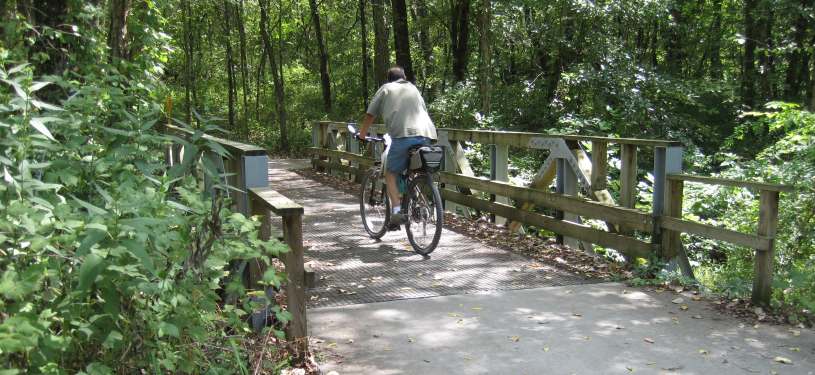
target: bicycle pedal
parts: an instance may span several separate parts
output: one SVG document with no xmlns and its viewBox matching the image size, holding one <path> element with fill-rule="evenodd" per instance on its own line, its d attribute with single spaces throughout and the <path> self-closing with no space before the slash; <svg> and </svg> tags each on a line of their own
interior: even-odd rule
<svg viewBox="0 0 815 375">
<path fill-rule="evenodd" d="M 402 227 L 398 224 L 389 224 L 388 227 L 388 231 L 399 231 L 401 228 Z"/>
</svg>

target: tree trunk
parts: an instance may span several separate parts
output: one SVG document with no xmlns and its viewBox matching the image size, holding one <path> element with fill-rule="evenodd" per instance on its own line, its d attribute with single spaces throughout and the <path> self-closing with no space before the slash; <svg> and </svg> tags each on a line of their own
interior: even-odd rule
<svg viewBox="0 0 815 375">
<path fill-rule="evenodd" d="M 710 35 L 711 39 L 709 53 L 710 64 L 709 71 L 711 77 L 720 80 L 723 78 L 723 71 L 721 57 L 722 22 L 722 0 L 714 0 L 713 5 L 714 11 L 715 13 Z"/>
<path fill-rule="evenodd" d="M 366 21 L 366 0 L 359 0 L 359 15 L 361 38 L 360 36 L 361 44 L 362 69 L 361 76 L 361 95 L 363 99 L 363 107 L 367 109 L 368 103 L 368 81 L 369 69 L 368 36 Z"/>
<path fill-rule="evenodd" d="M 276 106 L 281 135 L 280 140 L 280 148 L 284 153 L 288 153 L 290 149 L 288 141 L 288 134 L 287 113 L 285 107 L 284 72 L 283 47 L 284 47 L 283 34 L 283 2 L 279 0 L 278 35 L 278 47 L 277 51 L 278 59 L 278 76 L 275 82 L 275 86 Z"/>
<path fill-rule="evenodd" d="M 276 109 L 278 116 L 278 123 L 280 131 L 280 150 L 284 152 L 289 152 L 286 118 L 284 90 L 282 76 L 282 58 L 280 61 L 280 68 L 278 68 L 278 63 L 277 59 L 281 56 L 275 54 L 275 49 L 270 37 L 268 26 L 269 19 L 268 14 L 269 5 L 268 0 L 260 0 L 260 28 L 262 41 L 264 45 L 264 50 L 266 51 L 270 69 L 273 77 L 276 100 Z M 282 41 L 282 31 L 280 26 L 278 38 Z M 282 18 L 279 14 L 279 21 L 282 25 Z"/>
<path fill-rule="evenodd" d="M 485 115 L 490 114 L 491 104 L 491 78 L 492 66 L 491 62 L 492 58 L 491 43 L 491 0 L 481 0 L 481 9 L 479 15 L 479 48 L 480 52 L 479 73 L 479 91 L 481 99 L 481 112 Z"/>
<path fill-rule="evenodd" d="M 185 102 L 186 106 L 185 113 L 185 122 L 190 126 L 192 119 L 192 109 L 195 105 L 193 98 L 194 87 L 195 83 L 194 72 L 194 54 L 192 22 L 192 13 L 190 4 L 190 0 L 184 0 L 180 3 L 183 9 L 184 32 L 183 43 L 184 52 L 185 94 Z"/>
<path fill-rule="evenodd" d="M 813 65 L 811 74 L 810 83 L 810 87 L 809 92 L 810 98 L 809 109 L 811 112 L 815 112 L 815 49 L 813 49 L 812 55 L 810 59 Z M 810 44 L 815 45 L 815 36 Z"/>
<path fill-rule="evenodd" d="M 760 20 L 758 24 L 760 37 L 759 41 L 762 45 L 758 58 L 760 68 L 759 81 L 763 102 L 776 96 L 775 95 L 773 84 L 774 76 L 774 58 L 772 51 L 774 48 L 774 42 L 772 34 L 772 30 L 774 21 L 774 13 L 773 4 L 768 0 L 762 0 L 760 8 Z"/>
<path fill-rule="evenodd" d="M 744 0 L 743 9 L 744 34 L 745 38 L 744 47 L 744 52 L 742 62 L 741 92 L 743 104 L 749 108 L 755 107 L 755 87 L 754 85 L 756 77 L 755 59 L 756 41 L 758 37 L 757 28 L 755 17 L 756 6 L 759 0 Z"/>
<path fill-rule="evenodd" d="M 468 44 L 469 34 L 469 24 L 470 0 L 456 0 L 451 11 L 451 31 L 452 69 L 455 83 L 464 81 L 466 77 L 469 54 Z"/>
<path fill-rule="evenodd" d="M 812 0 L 800 0 L 799 4 L 795 8 L 795 21 L 792 38 L 795 47 L 787 54 L 788 64 L 784 86 L 784 96 L 787 101 L 805 102 L 805 97 L 801 96 L 802 88 L 807 87 L 809 75 L 807 70 L 808 68 L 808 58 L 805 64 L 806 50 L 805 41 L 808 23 L 806 16 L 807 7 Z"/>
<path fill-rule="evenodd" d="M 668 73 L 677 77 L 682 77 L 682 68 L 684 65 L 685 55 L 683 39 L 686 32 L 686 17 L 684 13 L 684 8 L 686 5 L 686 0 L 675 0 L 670 3 L 669 11 L 672 19 L 669 25 L 668 33 L 665 34 L 667 38 L 666 43 L 666 64 Z"/>
<path fill-rule="evenodd" d="M 434 86 L 431 82 L 434 72 L 434 65 L 433 50 L 430 39 L 430 21 L 428 17 L 428 13 L 425 0 L 414 0 L 413 4 L 415 5 L 416 16 L 419 32 L 419 43 L 423 59 L 423 77 L 422 90 L 428 102 L 434 101 L 435 93 Z"/>
<path fill-rule="evenodd" d="M 390 63 L 390 52 L 388 46 L 388 41 L 389 35 L 386 19 L 385 4 L 383 0 L 371 0 L 375 43 L 374 72 L 375 82 L 378 87 L 385 83 L 385 74 L 389 67 Z"/>
<path fill-rule="evenodd" d="M 255 93 L 256 97 L 255 108 L 255 118 L 258 123 L 261 123 L 260 108 L 260 104 L 262 89 L 263 86 L 261 84 L 265 75 L 265 67 L 267 56 L 266 45 L 264 41 L 261 41 L 262 47 L 259 59 L 256 78 L 256 88 Z"/>
<path fill-rule="evenodd" d="M 228 81 L 228 119 L 229 129 L 233 131 L 235 130 L 235 107 L 236 97 L 233 56 L 231 42 L 231 13 L 230 0 L 224 0 L 224 10 L 223 14 L 224 20 L 224 32 L 226 56 L 226 69 Z"/>
<path fill-rule="evenodd" d="M 316 0 L 309 0 L 312 21 L 315 31 L 318 46 L 322 94 L 323 95 L 324 109 L 327 114 L 331 112 L 331 93 L 330 80 L 328 70 L 328 57 L 322 34 L 319 11 Z"/>
<path fill-rule="evenodd" d="M 241 129 L 244 137 L 247 137 L 249 133 L 248 124 L 249 118 L 248 95 L 249 88 L 248 83 L 248 69 L 246 53 L 246 42 L 244 14 L 244 1 L 240 0 L 238 7 L 238 26 L 240 45 L 240 61 L 243 102 L 243 116 Z"/>
<path fill-rule="evenodd" d="M 109 26 L 107 44 L 110 49 L 110 53 L 109 57 L 112 62 L 118 59 L 127 59 L 127 20 L 130 9 L 130 0 L 111 0 L 110 5 L 110 22 Z"/>
<path fill-rule="evenodd" d="M 415 83 L 415 76 L 413 71 L 410 50 L 408 23 L 408 15 L 405 0 L 392 0 L 392 14 L 394 22 L 394 43 L 396 59 L 396 63 L 404 69 L 407 80 Z"/>
</svg>

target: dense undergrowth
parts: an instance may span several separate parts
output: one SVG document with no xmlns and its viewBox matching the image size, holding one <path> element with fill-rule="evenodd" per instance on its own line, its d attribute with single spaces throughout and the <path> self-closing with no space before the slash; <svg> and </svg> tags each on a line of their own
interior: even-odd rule
<svg viewBox="0 0 815 375">
<path fill-rule="evenodd" d="M 199 176 L 214 174 L 194 156 L 206 151 L 223 152 L 218 146 L 199 138 L 191 143 L 161 133 L 164 88 L 159 79 L 162 67 L 155 59 L 164 47 L 158 38 L 143 46 L 144 59 L 110 64 L 94 54 L 105 51 L 93 29 L 75 28 L 68 32 L 45 28 L 35 30 L 22 21 L 19 32 L 31 37 L 10 50 L 0 47 L 0 283 L 0 373 L 94 374 L 147 372 L 152 373 L 226 373 L 247 372 L 249 356 L 243 345 L 250 331 L 245 321 L 247 312 L 255 309 L 231 264 L 251 258 L 268 259 L 288 250 L 281 242 L 258 240 L 257 222 L 229 210 L 220 185 L 212 195 L 202 193 Z M 67 69 L 48 75 L 38 75 L 55 58 L 35 51 L 39 43 L 58 43 L 71 53 L 63 56 Z M 173 142 L 185 143 L 189 161 L 167 169 L 162 151 Z M 279 285 L 282 275 L 272 267 L 263 277 L 268 285 Z M 280 323 L 289 319 L 288 313 L 275 307 Z M 85 13 L 77 14 L 77 25 L 83 25 Z"/>
</svg>

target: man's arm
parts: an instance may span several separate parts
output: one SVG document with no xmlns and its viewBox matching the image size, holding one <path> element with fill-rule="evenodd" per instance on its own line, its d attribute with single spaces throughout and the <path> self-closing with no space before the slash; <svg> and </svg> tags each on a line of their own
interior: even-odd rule
<svg viewBox="0 0 815 375">
<path fill-rule="evenodd" d="M 375 121 L 375 116 L 372 115 L 368 113 L 366 113 L 362 123 L 361 128 L 359 132 L 359 137 L 360 139 L 364 139 L 367 135 L 368 130 L 373 123 L 374 119 Z"/>
</svg>

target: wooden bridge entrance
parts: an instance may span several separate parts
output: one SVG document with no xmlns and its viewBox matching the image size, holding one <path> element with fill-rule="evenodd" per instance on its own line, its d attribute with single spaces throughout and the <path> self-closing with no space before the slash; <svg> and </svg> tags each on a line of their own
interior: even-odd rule
<svg viewBox="0 0 815 375">
<path fill-rule="evenodd" d="M 532 225 L 558 234 L 561 242 L 576 249 L 592 252 L 596 246 L 617 250 L 629 257 L 658 258 L 675 262 L 686 276 L 694 277 L 681 241 L 681 233 L 694 234 L 755 249 L 755 275 L 753 287 L 753 303 L 767 306 L 771 292 L 773 248 L 778 212 L 779 193 L 791 190 L 787 186 L 686 175 L 682 173 L 683 146 L 677 141 L 636 139 L 515 132 L 448 129 L 438 129 L 439 143 L 446 148 L 445 169 L 440 175 L 440 181 L 444 186 L 442 193 L 447 211 L 469 214 L 470 209 L 488 212 L 512 221 L 510 228 L 517 229 L 520 223 Z M 748 234 L 686 220 L 681 217 L 684 182 L 744 187 L 760 191 L 760 219 L 755 234 Z M 359 142 L 348 133 L 346 123 L 322 121 L 314 124 L 312 130 L 314 166 L 359 177 L 377 159 L 381 150 L 369 149 L 362 155 Z M 508 183 L 508 157 L 511 148 L 537 151 L 544 155 L 541 166 L 527 186 L 518 186 Z M 637 159 L 644 153 L 653 160 L 650 185 L 651 202 L 650 213 L 636 208 L 640 172 Z M 476 145 L 489 150 L 490 163 L 489 176 L 477 177 L 466 156 L 468 145 Z M 621 162 L 614 174 L 610 174 L 609 151 L 615 152 Z M 599 228 L 582 223 L 585 218 L 602 221 L 605 228 Z M 610 183 L 619 185 L 617 202 L 607 189 Z M 380 125 L 369 130 L 373 134 L 382 135 L 387 131 Z M 535 206 L 546 208 L 544 212 L 529 211 Z M 618 149 L 613 151 L 608 146 L 613 145 Z"/>
</svg>

